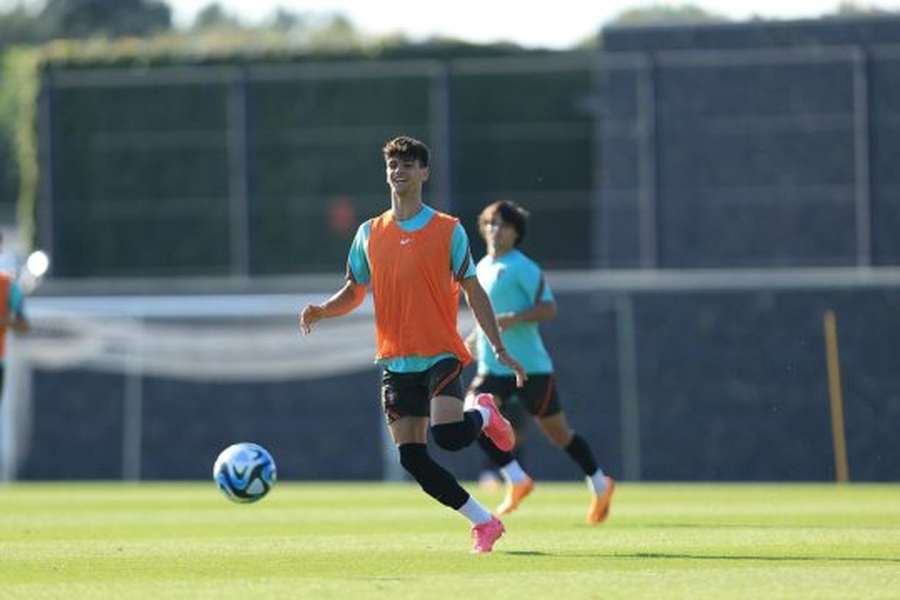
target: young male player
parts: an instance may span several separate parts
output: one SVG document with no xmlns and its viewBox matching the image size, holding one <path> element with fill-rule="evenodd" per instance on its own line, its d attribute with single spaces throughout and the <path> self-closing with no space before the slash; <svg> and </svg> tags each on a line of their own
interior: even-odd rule
<svg viewBox="0 0 900 600">
<path fill-rule="evenodd" d="M 533 416 L 540 429 L 554 445 L 564 450 L 583 471 L 593 493 L 587 517 L 588 524 L 602 523 L 607 517 L 614 489 L 614 480 L 599 469 L 589 444 L 571 429 L 562 410 L 556 387 L 552 361 L 543 343 L 537 324 L 555 317 L 556 307 L 551 290 L 544 280 L 541 268 L 517 248 L 525 237 L 528 212 L 514 202 L 502 201 L 488 205 L 479 216 L 479 230 L 487 245 L 487 255 L 477 264 L 477 277 L 490 298 L 502 333 L 502 343 L 521 361 L 529 377 L 523 388 L 517 390 L 515 373 L 490 353 L 489 340 L 483 329 L 476 329 L 466 340 L 479 357 L 477 374 L 469 389 L 469 399 L 485 393 L 491 394 L 502 403 L 516 393 L 520 402 Z M 507 495 L 497 510 L 502 515 L 512 512 L 533 489 L 534 483 L 511 453 L 481 436 L 478 443 L 498 467 L 507 481 Z"/>
<path fill-rule="evenodd" d="M 7 328 L 18 334 L 27 333 L 30 327 L 24 311 L 24 294 L 12 275 L 8 273 L 0 271 L 0 397 L 1 399 L 5 375 L 6 341 Z M 0 244 L 2 244 L 2 235 L 0 235 Z"/>
<path fill-rule="evenodd" d="M 462 488 L 454 477 L 428 455 L 426 444 L 429 423 L 436 444 L 454 452 L 471 444 L 483 431 L 499 449 L 511 450 L 515 439 L 511 428 L 487 394 L 468 410 L 464 410 L 459 374 L 472 359 L 457 329 L 458 297 L 460 286 L 485 336 L 485 349 L 510 370 L 519 386 L 525 381 L 524 371 L 503 347 L 491 305 L 475 274 L 466 233 L 456 218 L 437 211 L 422 202 L 422 189 L 429 176 L 429 150 L 423 142 L 405 136 L 390 140 L 383 148 L 387 180 L 391 193 L 391 209 L 360 225 L 349 253 L 346 284 L 323 304 L 305 306 L 299 317 L 300 330 L 307 335 L 316 321 L 349 313 L 362 302 L 369 286 L 372 290 L 375 312 L 377 362 L 383 366 L 382 405 L 394 440 L 399 450 L 400 462 L 427 494 L 466 517 L 472 524 L 473 552 L 490 552 L 505 526 Z"/>
</svg>

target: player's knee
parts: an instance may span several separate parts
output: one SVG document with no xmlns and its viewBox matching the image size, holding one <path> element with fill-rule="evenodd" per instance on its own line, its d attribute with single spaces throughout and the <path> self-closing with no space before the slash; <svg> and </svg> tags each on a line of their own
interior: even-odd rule
<svg viewBox="0 0 900 600">
<path fill-rule="evenodd" d="M 539 419 L 539 424 L 545 436 L 555 447 L 565 449 L 571 442 L 575 433 L 571 428 L 564 424 L 553 418 Z"/>
<path fill-rule="evenodd" d="M 562 449 L 566 448 L 571 442 L 574 436 L 571 431 L 566 431 L 564 432 L 556 432 L 548 433 L 547 436 L 550 442 L 556 447 Z"/>
<path fill-rule="evenodd" d="M 441 448 L 451 451 L 457 451 L 462 449 L 469 445 L 472 441 L 468 425 L 464 420 L 459 422 L 436 425 L 431 428 L 432 434 L 435 441 Z"/>
</svg>

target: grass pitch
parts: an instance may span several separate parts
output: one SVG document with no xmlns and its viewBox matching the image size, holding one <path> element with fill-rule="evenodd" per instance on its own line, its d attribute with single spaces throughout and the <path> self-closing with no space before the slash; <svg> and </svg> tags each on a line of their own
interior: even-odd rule
<svg viewBox="0 0 900 600">
<path fill-rule="evenodd" d="M 507 532 L 490 555 L 469 555 L 468 524 L 457 514 L 436 504 L 411 484 L 278 484 L 269 497 L 254 505 L 232 505 L 210 483 L 166 484 L 19 484 L 0 487 L 0 598 L 264 598 L 512 598 L 626 598 L 630 599 L 719 598 L 900 598 L 900 485 L 777 485 L 619 484 L 609 522 L 594 528 L 582 524 L 588 497 L 583 484 L 540 483 L 519 511 L 505 518 Z M 466 486 L 492 508 L 502 497 Z"/>
</svg>

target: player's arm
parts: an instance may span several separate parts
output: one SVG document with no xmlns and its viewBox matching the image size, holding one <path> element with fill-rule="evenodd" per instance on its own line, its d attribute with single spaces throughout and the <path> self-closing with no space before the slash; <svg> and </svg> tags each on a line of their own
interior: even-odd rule
<svg viewBox="0 0 900 600">
<path fill-rule="evenodd" d="M 26 334 L 30 329 L 30 324 L 24 313 L 24 296 L 21 290 L 17 284 L 13 283 L 10 288 L 10 303 L 8 317 L 4 325 L 17 334 Z"/>
<path fill-rule="evenodd" d="M 8 327 L 17 334 L 24 334 L 30 332 L 30 323 L 23 313 L 13 313 L 8 323 Z"/>
<path fill-rule="evenodd" d="M 552 291 L 547 283 L 541 270 L 538 265 L 529 263 L 514 271 L 515 281 L 524 294 L 532 299 L 532 305 L 520 311 L 498 314 L 498 325 L 502 331 L 520 323 L 550 321 L 557 315 L 556 305 Z"/>
<path fill-rule="evenodd" d="M 367 253 L 368 237 L 371 223 L 367 221 L 360 226 L 352 243 L 348 257 L 347 265 L 346 282 L 340 290 L 322 304 L 314 305 L 307 305 L 301 312 L 299 318 L 299 326 L 302 334 L 309 334 L 314 323 L 323 319 L 342 316 L 356 309 L 364 301 L 367 291 L 367 287 L 370 277 L 370 272 Z"/>
<path fill-rule="evenodd" d="M 299 326 L 302 334 L 309 334 L 313 324 L 320 320 L 342 316 L 356 309 L 364 301 L 367 291 L 367 286 L 348 279 L 343 287 L 325 302 L 317 305 L 311 304 L 304 307 L 299 317 Z"/>
<path fill-rule="evenodd" d="M 509 355 L 504 346 L 493 309 L 488 296 L 475 276 L 471 276 L 462 280 L 461 285 L 465 293 L 467 302 L 472 311 L 478 325 L 484 333 L 493 349 L 499 361 L 513 370 L 519 387 L 523 385 L 527 377 L 521 365 Z"/>
<path fill-rule="evenodd" d="M 11 314 L 8 318 L 3 321 L 3 326 L 8 328 L 17 334 L 24 334 L 30 332 L 30 323 L 24 315 L 20 314 Z"/>
<path fill-rule="evenodd" d="M 498 325 L 502 331 L 518 323 L 531 322 L 539 322 L 551 320 L 555 318 L 557 314 L 557 310 L 555 301 L 551 300 L 549 301 L 541 301 L 526 309 L 518 312 L 510 312 L 499 314 L 497 318 Z"/>
</svg>

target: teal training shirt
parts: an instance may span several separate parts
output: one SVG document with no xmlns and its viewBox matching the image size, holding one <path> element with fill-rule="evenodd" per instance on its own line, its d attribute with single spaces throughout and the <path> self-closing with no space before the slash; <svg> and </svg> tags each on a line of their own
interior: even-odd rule
<svg viewBox="0 0 900 600">
<path fill-rule="evenodd" d="M 371 221 L 366 221 L 359 227 L 351 246 L 348 258 L 348 275 L 354 281 L 360 284 L 369 285 L 371 276 L 368 257 L 368 241 L 371 229 Z M 448 277 L 451 265 L 454 273 L 459 271 L 468 258 L 468 266 L 463 278 L 476 276 L 474 264 L 470 257 L 470 250 L 468 237 L 462 225 L 457 223 L 451 239 L 451 261 L 448 265 Z M 428 357 L 412 356 L 398 357 L 376 361 L 389 371 L 400 373 L 421 372 L 426 370 L 441 360 L 454 357 L 453 353 L 444 353 L 436 356 Z M 423 209 L 409 219 L 395 222 L 405 231 L 413 232 L 423 228 L 428 224 L 436 211 L 428 205 L 423 205 Z"/>
<path fill-rule="evenodd" d="M 8 299 L 8 310 L 10 315 L 22 315 L 24 312 L 24 295 L 18 284 L 14 280 L 10 284 Z M 5 361 L 4 357 L 0 357 L 0 366 L 4 365 Z"/>
<path fill-rule="evenodd" d="M 511 312 L 517 313 L 530 308 L 540 301 L 553 301 L 552 291 L 545 281 L 540 267 L 516 248 L 499 257 L 486 256 L 477 264 L 477 275 L 480 283 L 490 298 L 494 312 L 498 315 Z M 504 344 L 509 354 L 520 363 L 528 374 L 547 374 L 553 372 L 553 363 L 543 343 L 537 322 L 527 322 L 514 325 L 501 333 Z M 512 370 L 498 361 L 484 333 L 479 328 L 478 339 L 478 374 L 507 376 L 514 375 Z"/>
</svg>

